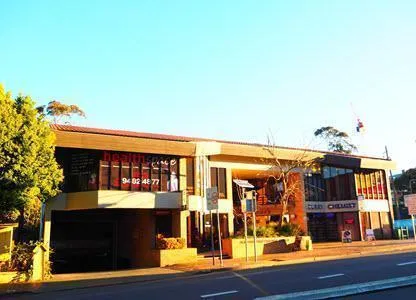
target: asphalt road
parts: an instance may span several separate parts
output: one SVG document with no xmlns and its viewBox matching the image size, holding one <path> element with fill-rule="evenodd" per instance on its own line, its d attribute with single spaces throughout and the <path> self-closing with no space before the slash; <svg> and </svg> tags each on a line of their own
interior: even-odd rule
<svg viewBox="0 0 416 300">
<path fill-rule="evenodd" d="M 238 272 L 222 272 L 205 275 L 154 282 L 125 284 L 94 288 L 88 288 L 29 295 L 14 295 L 12 299 L 58 299 L 62 300 L 85 299 L 149 299 L 153 300 L 160 299 L 205 299 L 227 299 L 251 299 L 267 295 L 284 294 L 302 291 L 313 290 L 392 278 L 414 275 L 416 274 L 416 253 L 406 253 L 402 254 L 385 255 L 302 264 Z M 362 299 L 359 297 L 367 297 L 364 299 L 380 299 L 376 293 L 357 296 L 350 299 Z"/>
</svg>

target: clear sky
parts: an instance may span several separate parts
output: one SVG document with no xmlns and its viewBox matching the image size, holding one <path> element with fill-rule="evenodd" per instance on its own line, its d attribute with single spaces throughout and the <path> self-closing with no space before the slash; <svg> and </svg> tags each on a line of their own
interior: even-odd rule
<svg viewBox="0 0 416 300">
<path fill-rule="evenodd" d="M 54 99 L 70 104 L 77 104 L 87 113 L 87 120 L 76 120 L 75 124 L 88 126 L 266 143 L 268 134 L 272 134 L 278 145 L 323 148 L 313 140 L 313 131 L 322 126 L 331 125 L 350 134 L 360 147 L 360 154 L 382 156 L 386 144 L 393 160 L 397 161 L 399 170 L 416 166 L 415 100 L 416 92 L 416 1 L 277 1 L 230 1 L 155 1 L 2 1 L 0 8 L 0 82 L 15 94 L 30 94 L 38 104 L 44 104 Z M 367 133 L 355 134 L 356 114 L 364 123 Z"/>
</svg>

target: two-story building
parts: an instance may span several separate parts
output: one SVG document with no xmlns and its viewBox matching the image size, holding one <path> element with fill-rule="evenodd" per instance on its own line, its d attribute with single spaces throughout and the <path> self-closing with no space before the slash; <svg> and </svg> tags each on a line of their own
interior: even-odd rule
<svg viewBox="0 0 416 300">
<path fill-rule="evenodd" d="M 340 240 L 341 230 L 352 229 L 354 240 L 365 239 L 365 229 L 373 228 L 377 238 L 391 238 L 392 222 L 390 189 L 386 175 L 388 170 L 395 167 L 391 161 L 378 158 L 363 157 L 309 150 L 243 143 L 176 136 L 60 125 L 52 125 L 56 138 L 56 158 L 63 168 L 65 177 L 61 194 L 47 203 L 44 238 L 54 248 L 56 265 L 65 265 L 65 271 L 75 271 L 148 266 L 146 256 L 148 251 L 154 248 L 157 234 L 185 238 L 189 247 L 202 247 L 208 243 L 211 222 L 209 213 L 206 209 L 205 188 L 217 186 L 219 194 L 219 225 L 215 217 L 212 223 L 215 233 L 220 225 L 222 237 L 230 236 L 242 227 L 240 202 L 232 179 L 246 179 L 256 188 L 258 204 L 256 221 L 260 225 L 283 218 L 298 225 L 316 241 Z M 299 156 L 316 161 L 314 168 L 294 170 L 290 179 L 299 182 L 299 188 L 290 201 L 287 214 L 282 215 L 282 205 L 276 193 L 282 186 L 275 180 L 277 171 L 274 161 L 287 163 Z"/>
</svg>

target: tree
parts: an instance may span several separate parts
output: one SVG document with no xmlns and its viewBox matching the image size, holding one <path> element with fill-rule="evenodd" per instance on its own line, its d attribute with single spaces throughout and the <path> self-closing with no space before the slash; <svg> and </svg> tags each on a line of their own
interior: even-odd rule
<svg viewBox="0 0 416 300">
<path fill-rule="evenodd" d="M 10 93 L 6 93 L 4 89 L 0 84 L 0 213 L 9 214 L 18 211 L 20 215 L 19 224 L 20 232 L 23 226 L 25 209 L 32 205 L 34 201 L 45 202 L 52 197 L 56 196 L 59 191 L 59 185 L 63 179 L 62 171 L 55 159 L 54 153 L 55 149 L 54 144 L 55 137 L 43 115 L 39 113 L 30 97 L 26 96 L 19 96 L 13 101 Z"/>
<path fill-rule="evenodd" d="M 348 134 L 330 126 L 325 126 L 327 127 L 322 127 L 316 130 L 314 133 L 315 136 L 323 139 L 328 145 L 328 150 L 341 153 L 350 154 L 358 149 L 357 147 L 349 141 L 350 138 Z"/>
<path fill-rule="evenodd" d="M 85 115 L 84 111 L 80 109 L 77 105 L 67 105 L 55 100 L 54 100 L 50 102 L 49 102 L 47 106 L 40 106 L 36 108 L 39 113 L 45 115 L 45 114 L 48 116 L 52 118 L 54 124 L 60 123 L 64 117 L 70 118 L 72 116 L 77 115 L 81 117 L 85 117 Z"/>
<path fill-rule="evenodd" d="M 295 198 L 298 193 L 302 193 L 302 181 L 303 179 L 301 175 L 304 172 L 314 168 L 315 164 L 317 163 L 316 158 L 308 154 L 306 150 L 294 150 L 290 158 L 281 159 L 279 153 L 279 148 L 269 142 L 269 146 L 264 148 L 270 158 L 266 161 L 273 166 L 272 167 L 268 175 L 268 181 L 271 181 L 272 187 L 269 193 L 273 197 L 281 204 L 282 210 L 282 217 L 280 220 L 280 227 L 284 224 L 283 216 L 289 213 L 288 207 L 290 202 Z M 290 217 L 288 221 L 290 222 Z"/>
</svg>

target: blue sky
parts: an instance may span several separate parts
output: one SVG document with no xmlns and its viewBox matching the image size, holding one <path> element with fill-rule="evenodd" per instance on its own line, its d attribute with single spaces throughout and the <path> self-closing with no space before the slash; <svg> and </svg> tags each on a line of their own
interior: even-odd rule
<svg viewBox="0 0 416 300">
<path fill-rule="evenodd" d="M 20 93 L 29 94 L 40 104 L 54 100 L 77 104 L 86 111 L 87 120 L 75 120 L 74 124 L 90 126 L 266 143 L 268 134 L 272 134 L 278 145 L 324 148 L 313 137 L 313 131 L 322 126 L 331 125 L 350 134 L 359 146 L 361 154 L 382 156 L 386 145 L 399 170 L 416 166 L 415 100 L 416 38 L 416 1 L 196 1 L 153 1 L 3 1 L 0 22 L 0 82 L 15 94 Z M 365 123 L 366 132 L 359 135 L 355 133 L 356 115 Z"/>
</svg>

